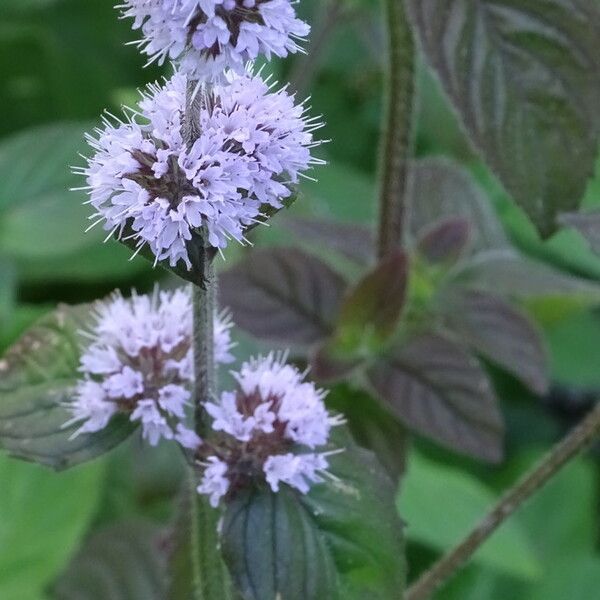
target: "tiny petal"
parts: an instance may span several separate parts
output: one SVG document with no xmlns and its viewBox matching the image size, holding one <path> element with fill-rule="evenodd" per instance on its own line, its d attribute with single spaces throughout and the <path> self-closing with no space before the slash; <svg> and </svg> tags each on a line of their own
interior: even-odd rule
<svg viewBox="0 0 600 600">
<path fill-rule="evenodd" d="M 168 439 L 173 439 L 174 435 L 165 418 L 158 409 L 154 401 L 150 399 L 140 400 L 130 417 L 131 421 L 141 420 L 143 439 L 147 439 L 151 446 L 156 446 L 161 438 Z"/>
<path fill-rule="evenodd" d="M 182 447 L 192 450 L 196 450 L 200 446 L 202 445 L 202 439 L 192 430 L 180 423 L 177 425 L 176 432 L 174 438 Z"/>
<path fill-rule="evenodd" d="M 190 392 L 182 386 L 173 384 L 169 384 L 159 390 L 158 403 L 160 407 L 168 413 L 182 419 L 185 417 L 185 408 L 191 396 Z"/>
<path fill-rule="evenodd" d="M 208 458 L 208 465 L 205 470 L 200 484 L 197 488 L 198 493 L 210 496 L 210 504 L 216 509 L 221 499 L 229 490 L 230 483 L 226 476 L 228 469 L 228 465 L 217 457 L 212 456 Z"/>
</svg>

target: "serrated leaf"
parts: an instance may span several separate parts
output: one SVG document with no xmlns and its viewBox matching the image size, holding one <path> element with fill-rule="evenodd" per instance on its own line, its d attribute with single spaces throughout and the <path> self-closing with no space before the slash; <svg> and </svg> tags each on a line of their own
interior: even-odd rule
<svg viewBox="0 0 600 600">
<path fill-rule="evenodd" d="M 143 522 L 118 523 L 92 536 L 73 559 L 69 567 L 60 577 L 53 592 L 54 600 L 93 600 L 101 598 L 105 600 L 164 600 L 166 596 L 164 555 L 164 533 L 155 525 Z"/>
<path fill-rule="evenodd" d="M 386 357 L 380 358 L 367 372 L 368 379 L 377 395 L 387 408 L 410 428 L 450 448 L 488 461 L 497 462 L 502 458 L 503 423 L 491 385 L 479 362 L 460 344 L 439 335 L 425 334 L 397 347 Z"/>
<path fill-rule="evenodd" d="M 427 158 L 412 162 L 411 171 L 411 183 L 409 193 L 409 224 L 412 235 L 417 239 L 424 235 L 433 226 L 446 219 L 464 219 L 471 224 L 470 238 L 472 250 L 476 252 L 492 248 L 508 248 L 508 242 L 501 225 L 488 200 L 468 172 L 448 159 L 440 158 Z"/>
<path fill-rule="evenodd" d="M 440 297 L 439 305 L 448 326 L 458 334 L 459 338 L 480 354 L 501 366 L 521 380 L 533 391 L 542 395 L 548 390 L 548 356 L 539 332 L 527 315 L 493 294 L 476 290 L 453 290 Z"/>
<path fill-rule="evenodd" d="M 464 218 L 456 217 L 442 220 L 426 229 L 418 241 L 418 252 L 429 262 L 434 264 L 439 263 L 452 263 L 459 259 L 466 251 L 468 247 L 471 231 L 471 226 L 468 220 Z"/>
<path fill-rule="evenodd" d="M 259 338 L 289 344 L 308 345 L 326 338 L 332 331 L 346 285 L 342 277 L 318 259 L 299 250 L 288 248 L 272 248 L 252 251 L 251 255 L 220 276 L 220 290 L 221 304 L 232 311 L 235 324 Z"/>
<path fill-rule="evenodd" d="M 552 233 L 556 227 L 555 218 L 558 213 L 574 209 L 583 195 L 588 177 L 592 175 L 597 150 L 599 122 L 596 109 L 600 98 L 600 69 L 598 61 L 600 30 L 600 10 L 596 3 L 580 0 L 409 0 L 408 7 L 423 48 L 458 112 L 472 140 L 513 197 L 521 205 L 544 235 Z"/>
<path fill-rule="evenodd" d="M 357 447 L 348 435 L 338 431 L 333 442 L 336 446 L 345 448 L 345 452 L 330 458 L 330 471 L 338 480 L 315 485 L 305 497 L 284 486 L 278 495 L 265 488 L 248 492 L 231 503 L 227 510 L 223 527 L 223 545 L 224 555 L 241 590 L 244 600 L 337 600 L 395 600 L 402 598 L 405 575 L 403 552 L 402 529 L 393 505 L 394 486 L 370 452 Z"/>
<path fill-rule="evenodd" d="M 210 507 L 206 498 L 197 494 L 192 481 L 184 491 L 184 495 L 174 528 L 169 564 L 168 583 L 168 600 L 234 600 L 234 592 L 229 574 L 221 556 L 219 545 L 218 527 L 220 512 Z"/>
<path fill-rule="evenodd" d="M 287 217 L 280 221 L 280 225 L 294 234 L 300 241 L 319 244 L 328 249 L 332 249 L 344 256 L 360 264 L 367 265 L 374 259 L 375 251 L 375 238 L 372 230 L 367 226 L 359 224 L 320 219 L 312 217 Z"/>
<path fill-rule="evenodd" d="M 0 447 L 15 456 L 59 469 L 63 469 L 94 458 L 104 453 L 127 438 L 136 427 L 125 417 L 116 418 L 102 431 L 92 434 L 86 434 L 70 439 L 78 425 L 63 426 L 71 417 L 64 404 L 70 401 L 77 381 L 80 349 L 78 330 L 85 326 L 89 308 L 86 304 L 74 307 L 62 306 L 52 313 L 43 317 L 26 332 L 8 351 L 0 361 Z"/>
<path fill-rule="evenodd" d="M 600 211 L 585 212 L 565 214 L 560 217 L 560 222 L 568 226 L 574 227 L 589 242 L 590 246 L 595 253 L 600 253 Z"/>
<path fill-rule="evenodd" d="M 351 289 L 342 303 L 333 342 L 340 352 L 350 356 L 370 353 L 379 348 L 394 332 L 398 324 L 405 303 L 408 280 L 408 262 L 406 254 L 400 249 L 385 257 Z"/>
<path fill-rule="evenodd" d="M 282 597 L 291 600 L 317 600 L 321 598 L 336 598 L 336 575 L 332 558 L 325 543 L 306 509 L 292 490 L 285 486 L 278 494 L 266 489 L 251 490 L 242 494 L 228 507 L 223 524 L 223 553 L 243 600 L 277 600 Z"/>
<path fill-rule="evenodd" d="M 600 301 L 600 286 L 594 283 L 560 271 L 543 263 L 522 256 L 511 250 L 483 252 L 475 256 L 453 273 L 453 281 L 462 285 L 520 299 L 528 299 L 546 297 L 566 297 L 586 299 L 591 303 Z"/>
</svg>

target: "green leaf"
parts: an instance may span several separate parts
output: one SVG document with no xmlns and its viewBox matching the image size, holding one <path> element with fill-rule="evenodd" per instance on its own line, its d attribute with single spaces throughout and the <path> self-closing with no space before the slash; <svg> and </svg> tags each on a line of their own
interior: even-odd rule
<svg viewBox="0 0 600 600">
<path fill-rule="evenodd" d="M 408 279 L 408 260 L 404 251 L 398 250 L 385 257 L 354 286 L 348 293 L 342 304 L 334 337 L 334 345 L 339 352 L 348 356 L 360 355 L 368 356 L 379 349 L 395 332 L 405 303 Z"/>
<path fill-rule="evenodd" d="M 597 151 L 599 123 L 597 109 L 600 93 L 600 70 L 598 60 L 600 32 L 600 10 L 595 2 L 579 0 L 409 0 L 408 6 L 424 50 L 458 112 L 472 140 L 506 188 L 524 209 L 545 236 L 556 228 L 555 217 L 560 212 L 575 209 L 584 193 L 587 180 L 592 174 Z"/>
<path fill-rule="evenodd" d="M 326 399 L 328 408 L 344 415 L 349 429 L 357 443 L 363 447 L 374 452 L 378 460 L 388 473 L 393 481 L 397 481 L 405 468 L 405 460 L 407 452 L 408 434 L 405 428 L 395 419 L 391 419 L 388 413 L 378 401 L 361 390 L 351 388 L 344 384 L 333 387 L 329 392 Z"/>
<path fill-rule="evenodd" d="M 82 192 L 70 192 L 69 188 L 83 185 L 83 178 L 71 174 L 69 165 L 78 161 L 77 153 L 85 151 L 84 133 L 85 124 L 59 123 L 52 125 L 31 129 L 0 142 L 0 256 L 10 257 L 18 269 L 17 276 L 27 280 L 36 279 L 36 272 L 45 284 L 49 280 L 85 279 L 91 281 L 120 277 L 141 271 L 143 263 L 132 264 L 127 261 L 130 255 L 116 244 L 101 245 L 106 235 L 100 225 L 85 233 L 91 212 L 88 206 L 83 206 L 87 196 Z"/>
<path fill-rule="evenodd" d="M 278 494 L 266 489 L 257 489 L 244 492 L 228 507 L 223 526 L 223 552 L 237 586 L 244 600 L 277 600 L 282 597 L 291 600 L 314 600 L 337 597 L 335 589 L 336 575 L 332 558 L 325 543 L 306 508 L 301 504 L 295 492 L 285 486 Z"/>
<path fill-rule="evenodd" d="M 105 236 L 100 228 L 86 236 L 85 231 L 88 224 L 89 208 L 83 205 L 85 194 L 69 192 L 70 187 L 82 184 L 82 180 L 71 174 L 68 166 L 77 160 L 77 153 L 84 150 L 84 125 L 66 123 L 29 130 L 3 141 L 0 147 L 0 231 L 0 252 L 19 258 L 39 258 L 65 255 L 102 241 Z"/>
<path fill-rule="evenodd" d="M 10 262 L 0 260 L 0 337 L 2 331 L 6 329 L 15 307 L 17 287 L 16 272 L 14 267 Z"/>
<path fill-rule="evenodd" d="M 598 367 L 598 349 L 600 337 L 600 316 L 594 312 L 579 312 L 546 329 L 546 334 L 551 352 L 551 360 L 553 377 L 562 384 L 593 389 L 600 387 L 600 371 Z"/>
<path fill-rule="evenodd" d="M 399 509 L 407 524 L 406 533 L 408 539 L 419 542 L 442 552 L 448 550 L 461 541 L 496 502 L 495 494 L 476 479 L 461 470 L 444 466 L 427 459 L 413 451 L 398 500 Z M 514 519 L 506 522 L 473 556 L 473 562 L 493 568 L 514 576 L 535 579 L 541 575 L 541 566 L 533 548 L 522 527 Z"/>
<path fill-rule="evenodd" d="M 374 392 L 386 408 L 410 428 L 450 448 L 484 460 L 498 462 L 502 456 L 503 422 L 493 390 L 486 374 L 476 358 L 467 351 L 464 345 L 439 335 L 425 334 L 397 346 L 386 356 L 382 357 L 367 370 L 368 380 Z"/>
<path fill-rule="evenodd" d="M 86 326 L 89 308 L 86 304 L 74 307 L 61 306 L 54 312 L 42 318 L 24 334 L 16 344 L 12 346 L 0 361 L 0 447 L 17 457 L 61 469 L 92 459 L 104 453 L 127 438 L 136 427 L 124 416 L 113 419 L 108 427 L 97 433 L 80 435 L 74 439 L 70 439 L 78 425 L 63 426 L 71 417 L 64 405 L 70 401 L 78 378 L 80 343 L 78 331 Z"/>
<path fill-rule="evenodd" d="M 206 498 L 198 495 L 192 481 L 185 490 L 174 528 L 172 544 L 173 546 L 169 564 L 168 600 L 233 600 L 234 592 L 229 574 L 219 551 L 218 523 L 221 515 L 219 511 L 211 508 Z"/>
<path fill-rule="evenodd" d="M 466 343 L 475 351 L 502 367 L 523 381 L 532 391 L 543 395 L 548 389 L 548 364 L 546 352 L 540 333 L 526 314 L 512 306 L 504 300 L 490 293 L 474 290 L 466 290 L 454 289 L 440 295 L 439 305 L 447 325 Z"/>
<path fill-rule="evenodd" d="M 93 535 L 80 550 L 56 584 L 53 594 L 54 600 L 162 600 L 166 599 L 164 533 L 155 525 L 143 522 L 124 522 L 112 526 Z"/>
<path fill-rule="evenodd" d="M 563 555 L 555 561 L 552 568 L 542 582 L 527 600 L 530 600 L 586 600 L 590 600 L 596 597 L 600 588 L 600 559 L 596 556 L 567 556 Z"/>
<path fill-rule="evenodd" d="M 220 275 L 220 297 L 222 305 L 231 309 L 236 324 L 258 338 L 289 344 L 305 346 L 324 339 L 332 332 L 346 285 L 342 277 L 317 258 L 300 250 L 288 248 L 273 248 L 253 251 L 248 258 Z"/>
<path fill-rule="evenodd" d="M 599 521 L 597 511 L 598 494 L 597 485 L 597 475 L 594 462 L 580 458 L 572 462 L 553 477 L 544 488 L 537 492 L 515 517 L 530 534 L 530 539 L 544 565 L 544 576 L 550 575 L 556 568 L 556 563 L 565 557 L 565 548 L 569 548 L 569 554 L 575 556 L 588 556 L 596 551 L 597 538 L 596 534 Z M 523 460 L 516 461 L 518 472 L 523 473 L 540 459 L 541 452 L 532 452 Z M 576 503 L 565 505 L 565 499 L 576 499 Z"/>
<path fill-rule="evenodd" d="M 357 447 L 348 435 L 338 429 L 333 444 L 346 450 L 331 458 L 329 470 L 337 479 L 313 486 L 309 494 L 303 496 L 284 486 L 278 495 L 264 488 L 247 491 L 228 505 L 223 527 L 223 548 L 225 558 L 245 600 L 276 600 L 280 598 L 304 600 L 365 600 L 396 600 L 403 596 L 405 571 L 401 525 L 394 510 L 394 486 L 371 453 Z"/>
<path fill-rule="evenodd" d="M 0 479 L 2 483 L 2 492 L 0 496 L 0 597 L 5 599 L 40 600 L 44 591 L 66 565 L 92 520 L 101 495 L 104 469 L 101 463 L 78 468 L 65 473 L 56 474 L 36 466 L 12 460 L 5 456 L 0 456 Z"/>
</svg>

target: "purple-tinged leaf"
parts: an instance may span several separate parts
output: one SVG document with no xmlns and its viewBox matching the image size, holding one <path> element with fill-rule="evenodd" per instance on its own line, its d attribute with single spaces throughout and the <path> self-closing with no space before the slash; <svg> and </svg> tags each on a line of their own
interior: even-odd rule
<svg viewBox="0 0 600 600">
<path fill-rule="evenodd" d="M 600 285 L 562 272 L 541 262 L 521 256 L 512 250 L 490 251 L 476 255 L 453 274 L 453 284 L 489 291 L 493 293 L 523 299 L 531 299 L 556 296 L 565 296 L 581 298 L 596 302 L 600 301 Z"/>
<path fill-rule="evenodd" d="M 408 261 L 405 253 L 401 250 L 397 250 L 382 259 L 376 267 L 365 275 L 349 293 L 342 305 L 334 339 L 338 349 L 343 352 L 352 355 L 362 348 L 368 349 L 378 347 L 394 333 L 400 319 L 405 302 L 408 278 Z"/>
<path fill-rule="evenodd" d="M 555 231 L 557 213 L 575 209 L 585 190 L 587 179 L 592 175 L 598 147 L 600 86 L 600 8 L 597 3 L 583 0 L 409 0 L 408 9 L 423 49 L 460 116 L 471 139 L 509 192 L 523 208 L 545 236 Z"/>
<path fill-rule="evenodd" d="M 425 334 L 393 350 L 388 357 L 381 357 L 366 373 L 376 394 L 388 409 L 410 428 L 450 448 L 487 461 L 496 462 L 502 458 L 503 421 L 490 383 L 478 360 L 462 345 L 439 335 Z"/>
<path fill-rule="evenodd" d="M 460 339 L 486 358 L 496 363 L 521 380 L 533 391 L 541 395 L 548 390 L 548 363 L 546 351 L 539 332 L 527 316 L 500 298 L 489 293 L 473 290 L 456 290 L 440 298 L 447 325 L 459 335 Z"/>
<path fill-rule="evenodd" d="M 467 219 L 458 217 L 443 220 L 431 226 L 424 231 L 418 242 L 418 251 L 429 263 L 452 263 L 459 259 L 466 251 L 469 245 L 471 230 L 471 225 Z"/>
<path fill-rule="evenodd" d="M 417 239 L 441 220 L 460 218 L 467 220 L 471 224 L 470 241 L 471 249 L 476 252 L 494 248 L 505 248 L 509 245 L 499 220 L 493 210 L 489 201 L 468 172 L 448 159 L 440 158 L 427 158 L 413 162 L 411 170 L 409 225 L 412 236 Z"/>
<path fill-rule="evenodd" d="M 252 251 L 249 256 L 229 270 L 220 275 L 220 286 L 221 304 L 231 310 L 236 324 L 258 338 L 288 344 L 305 346 L 326 339 L 332 332 L 346 286 L 342 277 L 317 258 L 299 250 L 287 248 L 271 248 Z"/>
<path fill-rule="evenodd" d="M 573 227 L 582 234 L 589 243 L 593 251 L 600 254 L 600 211 L 592 211 L 594 212 L 570 213 L 561 215 L 560 220 L 562 224 Z"/>
<path fill-rule="evenodd" d="M 333 250 L 346 257 L 362 265 L 368 265 L 373 261 L 375 253 L 375 241 L 372 229 L 364 225 L 319 219 L 307 217 L 287 217 L 281 220 L 279 224 L 293 233 L 301 241 L 320 245 L 325 248 Z"/>
<path fill-rule="evenodd" d="M 361 361 L 361 359 L 344 356 L 340 356 L 336 351 L 335 345 L 331 341 L 327 341 L 315 349 L 311 357 L 310 363 L 311 367 L 311 377 L 317 381 L 323 383 L 330 383 L 342 380 L 351 374 L 354 369 Z"/>
</svg>

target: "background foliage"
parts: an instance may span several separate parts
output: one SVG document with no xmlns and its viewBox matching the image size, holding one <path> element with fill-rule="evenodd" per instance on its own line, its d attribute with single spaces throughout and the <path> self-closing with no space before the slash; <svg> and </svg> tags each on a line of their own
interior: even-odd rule
<svg viewBox="0 0 600 600">
<path fill-rule="evenodd" d="M 81 164 L 82 134 L 95 123 L 101 110 L 117 111 L 121 102 L 136 98 L 135 87 L 160 76 L 158 70 L 142 70 L 143 58 L 122 43 L 133 38 L 126 24 L 117 19 L 110 0 L 4 0 L 0 5 L 0 248 L 0 351 L 8 347 L 28 325 L 61 302 L 84 303 L 105 295 L 116 287 L 148 290 L 159 276 L 167 286 L 175 282 L 139 258 L 130 262 L 128 250 L 115 243 L 102 245 L 102 231 L 84 232 L 87 213 L 79 193 L 65 191 L 81 183 L 68 172 L 67 164 Z M 519 286 L 520 311 L 533 316 L 543 330 L 551 367 L 551 392 L 537 395 L 545 386 L 537 371 L 511 371 L 493 351 L 473 342 L 477 353 L 508 369 L 503 372 L 487 363 L 506 423 L 505 460 L 497 466 L 483 466 L 417 437 L 398 505 L 405 520 L 411 578 L 462 537 L 503 489 L 589 408 L 600 385 L 600 316 L 594 306 L 600 261 L 575 230 L 564 230 L 542 241 L 524 210 L 546 229 L 548 215 L 534 214 L 528 205 L 518 208 L 469 146 L 458 119 L 428 66 L 418 65 L 420 100 L 416 137 L 421 172 L 429 193 L 452 198 L 464 192 L 462 183 L 454 193 L 451 178 L 436 179 L 429 169 L 441 156 L 462 166 L 476 180 L 468 216 L 480 205 L 487 234 L 473 244 L 514 244 L 520 256 L 534 258 L 553 268 L 528 291 Z M 164 582 L 158 579 L 148 588 L 147 572 L 154 575 L 162 568 L 157 554 L 168 542 L 162 527 L 174 513 L 184 472 L 178 455 L 169 449 L 149 453 L 134 439 L 99 460 L 58 475 L 36 466 L 0 457 L 0 597 L 9 600 L 88 598 L 150 598 Z M 355 281 L 369 251 L 369 234 L 361 228 L 375 222 L 375 171 L 381 108 L 383 33 L 375 0 L 303 0 L 301 8 L 316 25 L 310 54 L 272 67 L 304 95 L 311 93 L 314 112 L 324 114 L 327 125 L 322 136 L 332 140 L 323 151 L 330 164 L 318 172 L 319 183 L 305 182 L 285 228 L 282 216 L 275 227 L 255 230 L 252 240 L 260 247 L 289 245 L 292 231 L 298 245 L 322 260 L 306 274 L 323 282 L 327 293 L 316 319 L 300 321 L 294 307 L 279 328 L 271 322 L 270 340 L 287 341 L 294 330 L 306 337 L 294 340 L 298 347 L 331 337 L 335 312 L 346 284 L 330 268 Z M 474 562 L 437 596 L 444 600 L 593 598 L 600 585 L 598 459 L 594 453 L 571 465 L 481 549 Z M 256 277 L 244 269 L 263 306 L 290 291 L 268 289 L 256 278 L 267 273 L 255 252 Z M 362 391 L 338 386 L 331 395 L 331 404 L 351 413 Z M 561 167 L 591 171 L 593 164 L 562 162 L 571 158 L 548 142 L 536 140 Z M 315 217 L 343 222 L 350 227 L 337 236 L 328 229 L 324 239 L 310 224 Z M 343 347 L 355 357 L 352 306 L 343 312 Z M 600 175 L 589 182 L 583 203 L 587 208 L 600 207 Z M 526 152 L 519 173 L 536 173 L 536 147 Z M 488 282 L 495 292 L 514 262 L 507 261 Z M 251 336 L 240 335 L 240 353 L 250 353 L 262 344 Z M 235 269 L 248 250 L 239 248 L 229 252 L 226 267 Z M 576 117 L 564 123 L 566 136 L 582 136 Z M 140 544 L 122 552 L 124 530 Z M 298 250 L 277 253 L 292 267 Z M 417 2 L 425 20 L 433 2 Z M 224 276 L 222 297 L 235 304 Z M 495 156 L 500 170 L 515 156 Z M 519 180 L 511 191 L 517 200 L 524 194 Z M 557 273 L 580 277 L 574 293 L 572 281 Z M 379 335 L 373 336 L 372 344 L 388 343 Z M 452 399 L 433 397 L 432 402 L 452 403 Z M 8 449 L 22 455 L 19 442 Z M 434 40 L 439 23 L 430 21 Z M 12 416 L 0 413 L 0 424 Z M 518 110 L 510 96 L 506 105 Z M 532 281 L 526 268 L 522 280 Z M 298 293 L 287 299 L 302 302 Z M 342 242 L 351 234 L 352 246 Z M 367 426 L 359 435 L 368 438 Z"/>
</svg>

